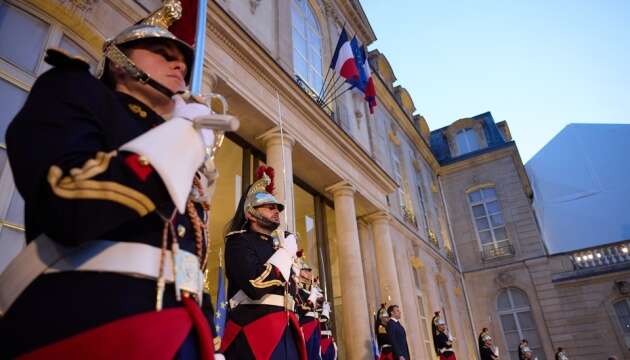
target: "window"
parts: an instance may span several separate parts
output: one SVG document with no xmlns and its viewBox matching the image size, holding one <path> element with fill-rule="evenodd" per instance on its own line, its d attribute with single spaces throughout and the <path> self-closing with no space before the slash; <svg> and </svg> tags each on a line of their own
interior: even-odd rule
<svg viewBox="0 0 630 360">
<path fill-rule="evenodd" d="M 312 267 L 313 271 L 313 276 L 316 277 L 320 275 L 320 260 L 321 251 L 317 243 L 317 237 L 315 219 L 315 197 L 305 189 L 295 184 L 293 186 L 295 214 L 295 229 L 298 239 L 298 248 L 303 250 L 306 263 Z"/>
<path fill-rule="evenodd" d="M 474 129 L 470 128 L 459 130 L 456 134 L 457 155 L 461 155 L 478 150 L 480 147 L 479 140 L 476 133 Z"/>
<path fill-rule="evenodd" d="M 429 336 L 431 328 L 429 324 L 429 319 L 427 319 L 425 305 L 425 296 L 422 290 L 423 286 L 423 278 L 421 273 L 422 269 L 418 268 L 413 270 L 414 276 L 416 298 L 418 307 L 418 314 L 420 321 L 420 326 L 425 349 L 427 355 L 426 359 L 430 359 L 434 358 L 434 355 L 432 347 L 432 336 Z M 419 247 L 416 252 L 420 251 Z"/>
<path fill-rule="evenodd" d="M 502 213 L 501 207 L 498 200 L 495 188 L 490 187 L 481 189 L 468 193 L 468 198 L 471 208 L 471 212 L 484 258 L 513 254 L 513 251 L 509 241 Z"/>
<path fill-rule="evenodd" d="M 97 62 L 75 40 L 71 39 L 62 27 L 54 22 L 39 18 L 10 3 L 0 0 L 0 106 L 3 110 L 0 115 L 0 272 L 4 269 L 8 263 L 24 245 L 24 229 L 23 200 L 15 189 L 7 158 L 5 137 L 7 128 L 10 122 L 22 106 L 36 77 L 49 67 L 42 61 L 45 49 L 49 47 L 60 47 L 75 55 L 79 55 L 93 63 Z"/>
<path fill-rule="evenodd" d="M 292 23 L 293 59 L 294 72 L 308 84 L 315 93 L 319 92 L 322 86 L 322 67 L 321 44 L 321 33 L 313 11 L 308 3 L 308 0 L 293 0 L 291 9 Z"/>
<path fill-rule="evenodd" d="M 518 348 L 521 339 L 528 339 L 529 346 L 535 356 L 540 360 L 545 360 L 545 356 L 537 329 L 526 293 L 519 289 L 515 288 L 502 289 L 497 300 L 497 311 L 501 324 L 510 359 L 514 360 L 518 360 Z"/>
<path fill-rule="evenodd" d="M 623 299 L 623 300 L 616 302 L 614 306 L 615 311 L 619 324 L 623 331 L 625 336 L 630 335 L 630 299 Z"/>
</svg>

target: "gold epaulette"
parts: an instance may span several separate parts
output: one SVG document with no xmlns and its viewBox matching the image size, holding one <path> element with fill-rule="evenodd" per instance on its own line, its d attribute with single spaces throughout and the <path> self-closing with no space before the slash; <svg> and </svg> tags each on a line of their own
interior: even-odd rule
<svg viewBox="0 0 630 360">
<path fill-rule="evenodd" d="M 237 234 L 240 234 L 245 232 L 248 230 L 239 230 L 230 232 L 226 235 L 226 237 L 229 236 Z"/>
<path fill-rule="evenodd" d="M 49 64 L 54 67 L 71 66 L 77 67 L 82 69 L 89 70 L 90 65 L 87 60 L 79 56 L 75 56 L 70 54 L 64 50 L 59 48 L 50 48 L 46 50 L 45 62 Z"/>
<path fill-rule="evenodd" d="M 385 334 L 387 333 L 386 329 L 383 325 L 379 325 L 378 329 L 378 333 L 381 334 Z"/>
</svg>

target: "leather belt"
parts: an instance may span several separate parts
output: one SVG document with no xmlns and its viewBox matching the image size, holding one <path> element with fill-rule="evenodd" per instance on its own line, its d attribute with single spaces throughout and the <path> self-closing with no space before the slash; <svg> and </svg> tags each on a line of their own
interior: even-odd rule
<svg viewBox="0 0 630 360">
<path fill-rule="evenodd" d="M 285 306 L 285 300 L 283 295 L 271 294 L 267 294 L 263 295 L 260 299 L 255 300 L 250 298 L 241 290 L 240 290 L 229 300 L 230 308 L 233 309 L 240 305 L 249 305 L 253 304 L 260 305 L 269 305 L 283 307 Z"/>
<path fill-rule="evenodd" d="M 151 279 L 157 279 L 159 275 L 159 268 L 161 253 L 161 249 L 144 243 L 126 242 L 118 242 L 106 240 L 93 240 L 76 247 L 63 246 L 44 235 L 40 235 L 18 254 L 0 276 L 0 316 L 3 316 L 20 294 L 41 274 L 68 271 L 89 271 L 122 273 L 126 275 Z M 173 257 L 170 250 L 165 253 L 163 277 L 167 283 L 175 282 L 173 267 Z M 183 257 L 186 263 L 198 266 L 198 258 L 193 254 L 181 249 L 177 252 L 178 258 Z M 176 273 L 178 278 L 183 275 L 187 272 L 181 270 Z"/>
</svg>

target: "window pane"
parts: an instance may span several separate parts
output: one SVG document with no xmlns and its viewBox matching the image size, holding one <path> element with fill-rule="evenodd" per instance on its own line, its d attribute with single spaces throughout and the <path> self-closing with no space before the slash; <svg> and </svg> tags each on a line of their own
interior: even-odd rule
<svg viewBox="0 0 630 360">
<path fill-rule="evenodd" d="M 293 10 L 292 13 L 292 22 L 294 31 L 298 31 L 302 36 L 303 37 L 305 37 L 305 26 L 304 21 L 300 14 L 297 11 Z"/>
<path fill-rule="evenodd" d="M 523 335 L 523 338 L 527 339 L 529 344 L 530 348 L 538 348 L 541 346 L 536 329 L 530 329 L 528 330 L 524 330 L 522 331 Z"/>
<path fill-rule="evenodd" d="M 481 218 L 476 220 L 476 222 L 478 230 L 485 230 L 489 228 L 489 224 L 487 218 L 483 217 Z"/>
<path fill-rule="evenodd" d="M 476 203 L 481 201 L 481 190 L 477 191 L 476 191 L 469 194 L 469 198 L 472 203 Z"/>
<path fill-rule="evenodd" d="M 529 302 L 526 294 L 521 290 L 514 288 L 509 289 L 512 300 L 513 307 L 518 307 L 529 306 Z"/>
<path fill-rule="evenodd" d="M 507 239 L 507 234 L 505 228 L 506 227 L 502 227 L 494 229 L 495 239 L 497 241 L 499 241 Z"/>
<path fill-rule="evenodd" d="M 492 238 L 491 234 L 489 230 L 485 231 L 483 231 L 479 232 L 479 235 L 481 243 L 484 244 L 490 243 L 492 242 Z"/>
<path fill-rule="evenodd" d="M 484 188 L 486 189 L 482 189 L 484 198 L 487 200 L 493 199 L 496 198 L 496 190 L 493 188 Z"/>
<path fill-rule="evenodd" d="M 2 245 L 2 250 L 0 253 L 0 274 L 9 263 L 18 253 L 25 245 L 25 237 L 23 231 L 14 230 L 7 227 L 0 227 L 0 242 Z"/>
<path fill-rule="evenodd" d="M 24 225 L 24 201 L 18 192 L 19 191 L 14 191 L 11 200 L 7 213 L 6 220 L 11 223 L 18 225 Z"/>
<path fill-rule="evenodd" d="M 12 6 L 0 2 L 0 56 L 6 60 L 31 73 L 34 73 L 39 62 L 48 31 L 49 25 L 42 21 Z M 20 29 L 20 31 L 15 31 L 15 29 Z"/>
<path fill-rule="evenodd" d="M 472 129 L 467 129 L 465 132 L 466 139 L 468 143 L 469 151 L 474 151 L 479 149 L 480 147 L 478 138 L 476 132 Z"/>
<path fill-rule="evenodd" d="M 308 40 L 309 45 L 318 51 L 321 47 L 320 42 L 320 37 L 318 32 L 312 31 L 312 29 L 309 29 L 307 38 Z"/>
<path fill-rule="evenodd" d="M 0 107 L 3 111 L 0 111 L 0 143 L 6 144 L 5 135 L 8 125 L 22 106 L 27 96 L 27 92 L 10 83 L 5 80 L 0 78 Z"/>
<path fill-rule="evenodd" d="M 619 323 L 625 333 L 630 334 L 630 308 L 627 300 L 623 300 L 614 304 L 615 311 L 617 315 Z"/>
<path fill-rule="evenodd" d="M 313 276 L 319 276 L 319 252 L 316 240 L 315 215 L 315 202 L 313 195 L 297 185 L 293 185 L 294 196 L 295 216 L 296 232 L 298 236 L 298 248 L 304 251 L 305 260 L 313 269 Z"/>
<path fill-rule="evenodd" d="M 306 63 L 305 61 L 299 54 L 295 53 L 294 56 L 294 69 L 295 73 L 301 77 L 304 81 L 307 81 L 308 72 Z"/>
<path fill-rule="evenodd" d="M 475 218 L 483 217 L 486 215 L 485 212 L 483 205 L 476 205 L 472 207 L 473 210 L 473 214 Z"/>
<path fill-rule="evenodd" d="M 492 225 L 494 227 L 498 226 L 503 225 L 504 222 L 501 214 L 499 213 L 498 213 L 495 215 L 490 216 Z"/>
<path fill-rule="evenodd" d="M 460 155 L 463 154 L 470 152 L 470 150 L 467 142 L 466 137 L 464 132 L 461 132 L 456 135 L 456 141 L 458 150 Z"/>
<path fill-rule="evenodd" d="M 304 38 L 299 33 L 294 30 L 293 33 L 293 40 L 294 52 L 296 51 L 304 57 L 306 56 L 306 42 Z"/>
<path fill-rule="evenodd" d="M 517 313 L 517 315 L 519 322 L 520 326 L 522 330 L 535 329 L 535 327 L 531 312 L 532 311 L 524 311 L 526 312 L 521 312 Z"/>
<path fill-rule="evenodd" d="M 501 310 L 506 310 L 511 308 L 510 302 L 508 296 L 507 291 L 503 290 L 505 291 L 502 291 L 498 298 L 498 309 Z"/>
<path fill-rule="evenodd" d="M 517 326 L 514 318 L 512 314 L 508 314 L 504 315 L 501 315 L 500 317 L 503 328 L 503 329 L 506 333 L 510 331 L 514 331 L 517 330 Z"/>
<path fill-rule="evenodd" d="M 487 210 L 489 214 L 493 214 L 499 212 L 500 212 L 500 207 L 497 200 L 494 201 L 488 202 L 486 204 Z"/>
</svg>

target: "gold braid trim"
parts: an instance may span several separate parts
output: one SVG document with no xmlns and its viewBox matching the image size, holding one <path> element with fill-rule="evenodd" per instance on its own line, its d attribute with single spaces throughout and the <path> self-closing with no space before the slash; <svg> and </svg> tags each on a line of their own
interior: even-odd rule
<svg viewBox="0 0 630 360">
<path fill-rule="evenodd" d="M 249 280 L 252 286 L 259 288 L 267 288 L 273 286 L 284 286 L 284 283 L 281 281 L 276 279 L 267 281 L 263 280 L 268 277 L 272 270 L 272 264 L 265 264 L 265 269 L 261 275 L 255 279 Z"/>
<path fill-rule="evenodd" d="M 62 177 L 64 172 L 57 166 L 51 166 L 47 178 L 52 190 L 57 196 L 68 199 L 92 199 L 113 201 L 126 206 L 134 210 L 142 217 L 155 209 L 155 205 L 148 197 L 140 192 L 128 187 L 115 182 L 105 181 L 87 180 L 106 171 L 112 157 L 116 156 L 116 150 L 109 153 L 99 152 L 94 159 L 89 159 L 80 169 L 74 168 L 69 171 L 69 176 Z"/>
</svg>

